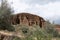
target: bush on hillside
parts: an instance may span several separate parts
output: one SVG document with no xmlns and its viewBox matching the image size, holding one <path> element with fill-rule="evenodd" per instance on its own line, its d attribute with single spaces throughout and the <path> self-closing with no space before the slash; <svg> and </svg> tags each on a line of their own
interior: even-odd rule
<svg viewBox="0 0 60 40">
<path fill-rule="evenodd" d="M 0 13 L 0 30 L 4 30 L 13 31 L 14 29 L 15 28 L 11 25 L 9 21 L 9 17 L 10 17 L 12 12 L 10 7 L 7 2 L 7 0 L 1 0 Z"/>
<path fill-rule="evenodd" d="M 54 25 L 52 24 L 48 21 L 47 21 L 44 29 L 45 29 L 47 33 L 52 35 L 54 37 L 58 37 L 59 34 L 58 34 L 57 30 L 54 29 Z"/>
<path fill-rule="evenodd" d="M 2 19 L 0 19 L 0 30 L 3 30 L 14 31 L 15 29 L 11 24 Z"/>
<path fill-rule="evenodd" d="M 13 40 L 22 40 L 18 37 L 14 37 Z"/>
<path fill-rule="evenodd" d="M 19 29 L 23 29 L 20 31 L 22 31 L 25 37 L 26 38 L 21 39 L 24 40 L 36 40 L 34 39 L 41 40 L 51 40 L 51 38 L 52 36 L 48 34 L 45 30 L 42 29 L 38 26 L 33 26 L 29 27 L 25 26 L 23 26 Z M 27 31 L 27 32 L 26 33 L 26 31 Z"/>
</svg>

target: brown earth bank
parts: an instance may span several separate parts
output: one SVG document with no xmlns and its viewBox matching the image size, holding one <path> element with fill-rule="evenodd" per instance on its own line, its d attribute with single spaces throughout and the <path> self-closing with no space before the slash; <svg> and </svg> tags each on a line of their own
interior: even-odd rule
<svg viewBox="0 0 60 40">
<path fill-rule="evenodd" d="M 55 23 L 54 27 L 60 34 L 60 25 L 56 24 Z"/>
<path fill-rule="evenodd" d="M 30 26 L 35 25 L 39 25 L 40 27 L 44 26 L 44 23 L 45 21 L 42 17 L 28 13 L 19 13 L 15 15 L 13 15 L 11 16 L 9 20 L 10 20 L 11 24 L 16 25 L 17 24 L 21 24 Z"/>
</svg>

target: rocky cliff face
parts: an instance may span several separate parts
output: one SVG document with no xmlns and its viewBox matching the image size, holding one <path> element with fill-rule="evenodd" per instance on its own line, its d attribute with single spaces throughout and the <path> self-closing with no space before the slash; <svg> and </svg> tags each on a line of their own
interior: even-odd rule
<svg viewBox="0 0 60 40">
<path fill-rule="evenodd" d="M 18 13 L 20 14 L 12 15 L 10 20 L 11 24 L 16 25 L 17 24 L 21 24 L 30 26 L 35 25 L 39 25 L 41 28 L 44 24 L 45 20 L 43 18 L 36 15 L 31 14 L 27 13 Z"/>
</svg>

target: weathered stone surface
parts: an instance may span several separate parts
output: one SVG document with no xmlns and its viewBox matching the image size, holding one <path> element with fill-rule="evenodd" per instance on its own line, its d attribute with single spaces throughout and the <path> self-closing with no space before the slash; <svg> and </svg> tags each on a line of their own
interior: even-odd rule
<svg viewBox="0 0 60 40">
<path fill-rule="evenodd" d="M 11 24 L 16 25 L 17 24 L 21 24 L 30 26 L 35 25 L 39 25 L 41 28 L 43 26 L 45 21 L 42 17 L 35 15 L 27 13 L 18 13 L 20 14 L 12 15 L 10 20 Z"/>
</svg>

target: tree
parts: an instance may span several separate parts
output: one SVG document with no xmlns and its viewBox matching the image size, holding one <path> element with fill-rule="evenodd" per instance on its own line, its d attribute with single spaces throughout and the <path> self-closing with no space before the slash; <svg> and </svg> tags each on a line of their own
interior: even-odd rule
<svg viewBox="0 0 60 40">
<path fill-rule="evenodd" d="M 14 26 L 13 28 L 9 21 L 12 11 L 11 12 L 11 7 L 8 5 L 7 0 L 1 0 L 0 13 L 0 29 L 6 30 L 10 30 L 9 31 L 14 29 Z"/>
</svg>

